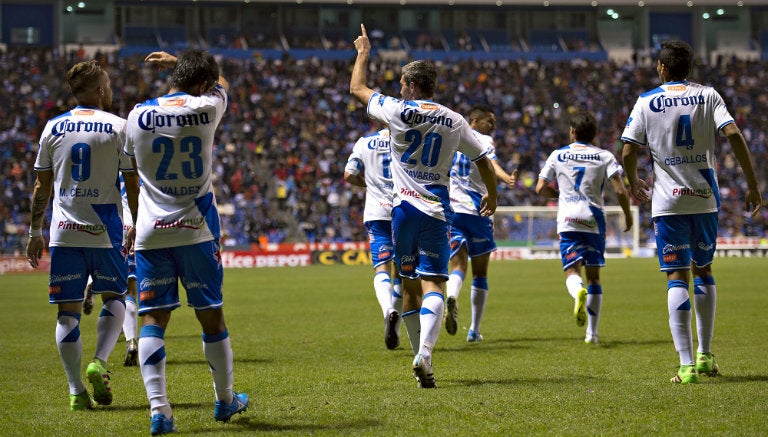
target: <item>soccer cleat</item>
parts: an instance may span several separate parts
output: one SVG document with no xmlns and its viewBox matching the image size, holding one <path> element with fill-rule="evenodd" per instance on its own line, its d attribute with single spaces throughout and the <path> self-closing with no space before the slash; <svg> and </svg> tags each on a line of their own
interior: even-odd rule
<svg viewBox="0 0 768 437">
<path fill-rule="evenodd" d="M 709 353 L 705 353 L 697 352 L 696 365 L 696 369 L 697 373 L 702 374 L 709 376 L 715 376 L 719 373 L 719 368 L 715 361 L 713 354 Z"/>
<path fill-rule="evenodd" d="M 99 360 L 93 360 L 88 366 L 86 370 L 86 375 L 93 387 L 93 398 L 99 405 L 111 405 L 113 398 L 110 385 L 109 387 L 110 377 L 109 372 Z"/>
<path fill-rule="evenodd" d="M 399 321 L 400 317 L 397 311 L 393 310 L 388 315 L 385 319 L 385 335 L 384 333 L 386 347 L 391 350 L 396 349 L 399 345 L 400 342 L 398 329 L 399 325 Z"/>
<path fill-rule="evenodd" d="M 444 322 L 446 330 L 450 335 L 455 335 L 457 331 L 458 321 L 458 305 L 455 297 L 448 297 L 446 301 L 445 309 L 444 314 Z"/>
<path fill-rule="evenodd" d="M 435 381 L 431 364 L 426 361 L 420 354 L 417 354 L 413 362 L 413 375 L 421 388 L 436 388 Z"/>
<path fill-rule="evenodd" d="M 479 342 L 483 340 L 483 336 L 475 331 L 470 329 L 467 336 L 467 342 L 470 343 L 475 343 Z"/>
<path fill-rule="evenodd" d="M 78 394 L 70 394 L 70 411 L 81 411 L 91 409 L 93 409 L 93 402 L 90 396 L 87 391 L 83 391 L 82 393 Z"/>
<path fill-rule="evenodd" d="M 584 326 L 587 320 L 586 308 L 586 304 L 587 290 L 583 288 L 579 290 L 579 291 L 574 301 L 575 301 L 573 313 L 576 320 L 576 323 L 578 327 Z"/>
<path fill-rule="evenodd" d="M 671 382 L 675 383 L 684 384 L 693 384 L 698 383 L 698 374 L 694 365 L 681 365 L 676 375 L 672 379 L 671 377 Z"/>
<path fill-rule="evenodd" d="M 151 417 L 151 426 L 150 431 L 152 436 L 174 433 L 178 430 L 177 429 L 174 424 L 174 420 L 173 417 L 169 418 L 162 414 L 156 414 Z"/>
<path fill-rule="evenodd" d="M 587 334 L 584 341 L 586 345 L 587 344 L 591 344 L 594 345 L 598 344 L 599 340 L 598 339 L 598 335 L 591 335 Z"/>
<path fill-rule="evenodd" d="M 233 399 L 232 403 L 228 404 L 222 401 L 216 401 L 214 411 L 214 416 L 216 421 L 229 421 L 232 416 L 246 411 L 249 403 L 249 399 L 247 394 L 233 392 Z"/>
<path fill-rule="evenodd" d="M 138 345 L 136 339 L 131 339 L 126 342 L 126 351 L 124 361 L 124 366 L 128 367 L 133 366 L 138 366 Z"/>
<path fill-rule="evenodd" d="M 83 314 L 88 315 L 92 312 L 94 303 L 94 296 L 92 292 L 92 284 L 87 284 L 85 291 L 85 295 L 83 303 Z"/>
</svg>

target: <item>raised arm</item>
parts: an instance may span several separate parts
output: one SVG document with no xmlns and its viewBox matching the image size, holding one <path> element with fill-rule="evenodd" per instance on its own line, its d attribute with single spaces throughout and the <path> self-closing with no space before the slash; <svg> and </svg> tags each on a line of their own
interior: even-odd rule
<svg viewBox="0 0 768 437">
<path fill-rule="evenodd" d="M 362 35 L 355 39 L 354 44 L 358 52 L 353 69 L 350 81 L 350 94 L 366 106 L 374 92 L 374 91 L 366 85 L 368 65 L 369 61 L 371 45 L 363 24 L 361 24 L 361 29 Z"/>
<path fill-rule="evenodd" d="M 762 205 L 762 199 L 757 180 L 752 159 L 745 139 L 741 131 L 735 123 L 730 123 L 722 129 L 728 140 L 735 156 L 741 167 L 747 182 L 747 190 L 745 198 L 745 211 L 750 211 L 753 216 L 757 214 Z"/>
</svg>

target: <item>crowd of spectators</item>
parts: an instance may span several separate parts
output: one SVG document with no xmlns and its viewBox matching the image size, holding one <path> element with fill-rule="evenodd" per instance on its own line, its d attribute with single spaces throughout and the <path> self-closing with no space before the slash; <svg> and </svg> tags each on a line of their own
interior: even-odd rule
<svg viewBox="0 0 768 437">
<path fill-rule="evenodd" d="M 365 192 L 343 182 L 343 169 L 354 142 L 361 136 L 380 129 L 347 94 L 353 53 L 347 61 L 296 58 L 219 60 L 231 85 L 229 110 L 218 130 L 214 160 L 215 188 L 222 215 L 225 247 L 262 246 L 269 242 L 330 242 L 367 240 L 361 217 Z M 506 170 L 519 169 L 520 176 L 517 188 L 500 187 L 499 205 L 544 205 L 547 201 L 532 193 L 539 170 L 551 150 L 568 143 L 568 114 L 576 108 L 584 108 L 596 114 L 600 127 L 595 143 L 620 155 L 620 134 L 637 95 L 659 84 L 653 65 L 617 65 L 611 62 L 539 62 L 522 60 L 482 61 L 467 60 L 454 63 L 440 63 L 436 99 L 466 114 L 474 104 L 488 104 L 497 112 L 497 154 Z M 76 52 L 61 54 L 49 49 L 11 49 L 0 54 L 0 69 L 3 79 L 0 95 L 5 104 L 0 107 L 0 153 L 2 157 L 2 191 L 0 197 L 0 253 L 21 253 L 26 242 L 37 142 L 45 121 L 75 105 L 64 82 L 65 72 L 82 55 Z M 692 80 L 712 85 L 720 91 L 746 137 L 757 166 L 758 176 L 765 197 L 768 175 L 761 163 L 768 161 L 768 73 L 764 62 L 731 61 L 718 66 L 696 65 Z M 718 156 L 722 207 L 720 236 L 768 236 L 768 208 L 753 220 L 743 213 L 745 182 L 726 139 L 722 138 Z M 124 118 L 135 104 L 167 90 L 167 73 L 143 64 L 140 58 L 119 58 L 116 53 L 96 53 L 110 74 L 115 95 L 112 111 Z M 391 95 L 399 94 L 399 62 L 374 59 L 371 86 Z M 641 206 L 641 241 L 652 240 L 648 205 Z M 642 164 L 650 179 L 650 163 Z"/>
</svg>

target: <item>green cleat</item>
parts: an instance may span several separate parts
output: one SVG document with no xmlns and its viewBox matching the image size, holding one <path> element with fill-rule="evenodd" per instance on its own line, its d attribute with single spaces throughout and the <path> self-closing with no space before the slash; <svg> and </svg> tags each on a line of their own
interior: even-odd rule
<svg viewBox="0 0 768 437">
<path fill-rule="evenodd" d="M 584 326 L 587 320 L 586 308 L 586 304 L 587 290 L 583 287 L 578 293 L 574 300 L 575 302 L 573 312 L 578 327 Z"/>
<path fill-rule="evenodd" d="M 86 375 L 93 387 L 93 397 L 96 402 L 101 405 L 109 405 L 112 403 L 113 397 L 109 383 L 110 379 L 109 371 L 106 368 L 104 363 L 97 359 L 93 359 L 95 360 L 89 364 L 86 371 Z"/>
<path fill-rule="evenodd" d="M 715 361 L 713 354 L 707 353 L 697 352 L 696 363 L 696 369 L 697 373 L 702 374 L 709 376 L 715 376 L 719 373 L 719 368 Z"/>
<path fill-rule="evenodd" d="M 93 402 L 90 396 L 87 391 L 83 391 L 82 393 L 78 394 L 70 394 L 70 411 L 82 411 L 86 410 L 93 409 Z"/>
<path fill-rule="evenodd" d="M 681 365 L 676 375 L 672 379 L 671 377 L 671 382 L 675 383 L 684 384 L 694 384 L 698 383 L 698 374 L 696 370 L 696 366 L 692 365 Z"/>
</svg>

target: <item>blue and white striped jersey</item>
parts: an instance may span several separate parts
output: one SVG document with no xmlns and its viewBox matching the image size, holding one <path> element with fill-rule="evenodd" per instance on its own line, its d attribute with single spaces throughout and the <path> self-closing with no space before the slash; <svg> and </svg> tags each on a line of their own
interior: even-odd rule
<svg viewBox="0 0 768 437">
<path fill-rule="evenodd" d="M 356 142 L 350 155 L 345 170 L 352 174 L 357 175 L 363 170 L 366 187 L 366 199 L 363 222 L 378 220 L 392 221 L 393 184 L 390 163 L 391 159 L 390 148 L 390 134 L 388 129 L 383 129 L 375 133 L 362 137 Z"/>
<path fill-rule="evenodd" d="M 451 213 L 449 190 L 450 178 L 449 174 L 453 155 L 458 149 L 473 161 L 480 159 L 488 152 L 474 135 L 466 120 L 459 114 L 435 102 L 423 100 L 406 101 L 383 95 L 375 92 L 368 103 L 367 108 L 369 116 L 389 126 L 392 161 L 391 167 L 394 187 L 393 205 L 396 206 L 405 201 L 424 213 L 439 220 L 446 220 Z"/>
<path fill-rule="evenodd" d="M 652 216 L 657 216 L 716 212 L 719 208 L 719 190 L 715 174 L 716 160 L 714 149 L 716 133 L 726 125 L 734 122 L 722 98 L 713 88 L 688 81 L 668 82 L 640 96 L 633 109 L 621 137 L 623 141 L 648 147 L 653 160 L 654 174 L 652 201 Z"/>
<path fill-rule="evenodd" d="M 549 182 L 556 180 L 559 188 L 557 223 L 557 233 L 574 231 L 600 234 L 605 234 L 604 202 L 603 193 L 606 182 L 617 173 L 621 174 L 623 170 L 612 153 L 589 144 L 576 142 L 560 148 L 550 154 L 538 177 Z"/>
<path fill-rule="evenodd" d="M 135 250 L 143 250 L 195 244 L 220 238 L 220 223 L 212 182 L 212 158 L 214 133 L 224 113 L 228 100 L 224 87 L 217 85 L 210 93 L 200 96 L 192 96 L 185 93 L 174 93 L 150 100 L 136 106 L 130 113 L 127 120 L 125 152 L 136 159 L 138 173 L 142 184 L 139 199 L 139 214 L 136 226 Z"/>
<path fill-rule="evenodd" d="M 480 216 L 481 199 L 483 195 L 487 194 L 487 190 L 476 164 L 461 152 L 457 152 L 454 156 L 450 173 L 451 181 L 450 191 L 451 203 L 454 212 L 473 215 Z M 487 157 L 492 160 L 496 160 L 494 140 L 491 136 L 482 134 L 474 130 L 473 132 L 487 150 Z"/>
<path fill-rule="evenodd" d="M 120 170 L 132 171 L 131 163 L 122 150 L 125 134 L 125 120 L 115 115 L 96 108 L 78 106 L 73 109 L 48 121 L 41 135 L 37 157 L 34 166 L 35 170 L 52 170 L 54 174 L 53 187 L 53 207 L 50 231 L 50 246 L 99 248 L 120 247 L 122 243 L 122 206 L 118 179 Z"/>
</svg>

